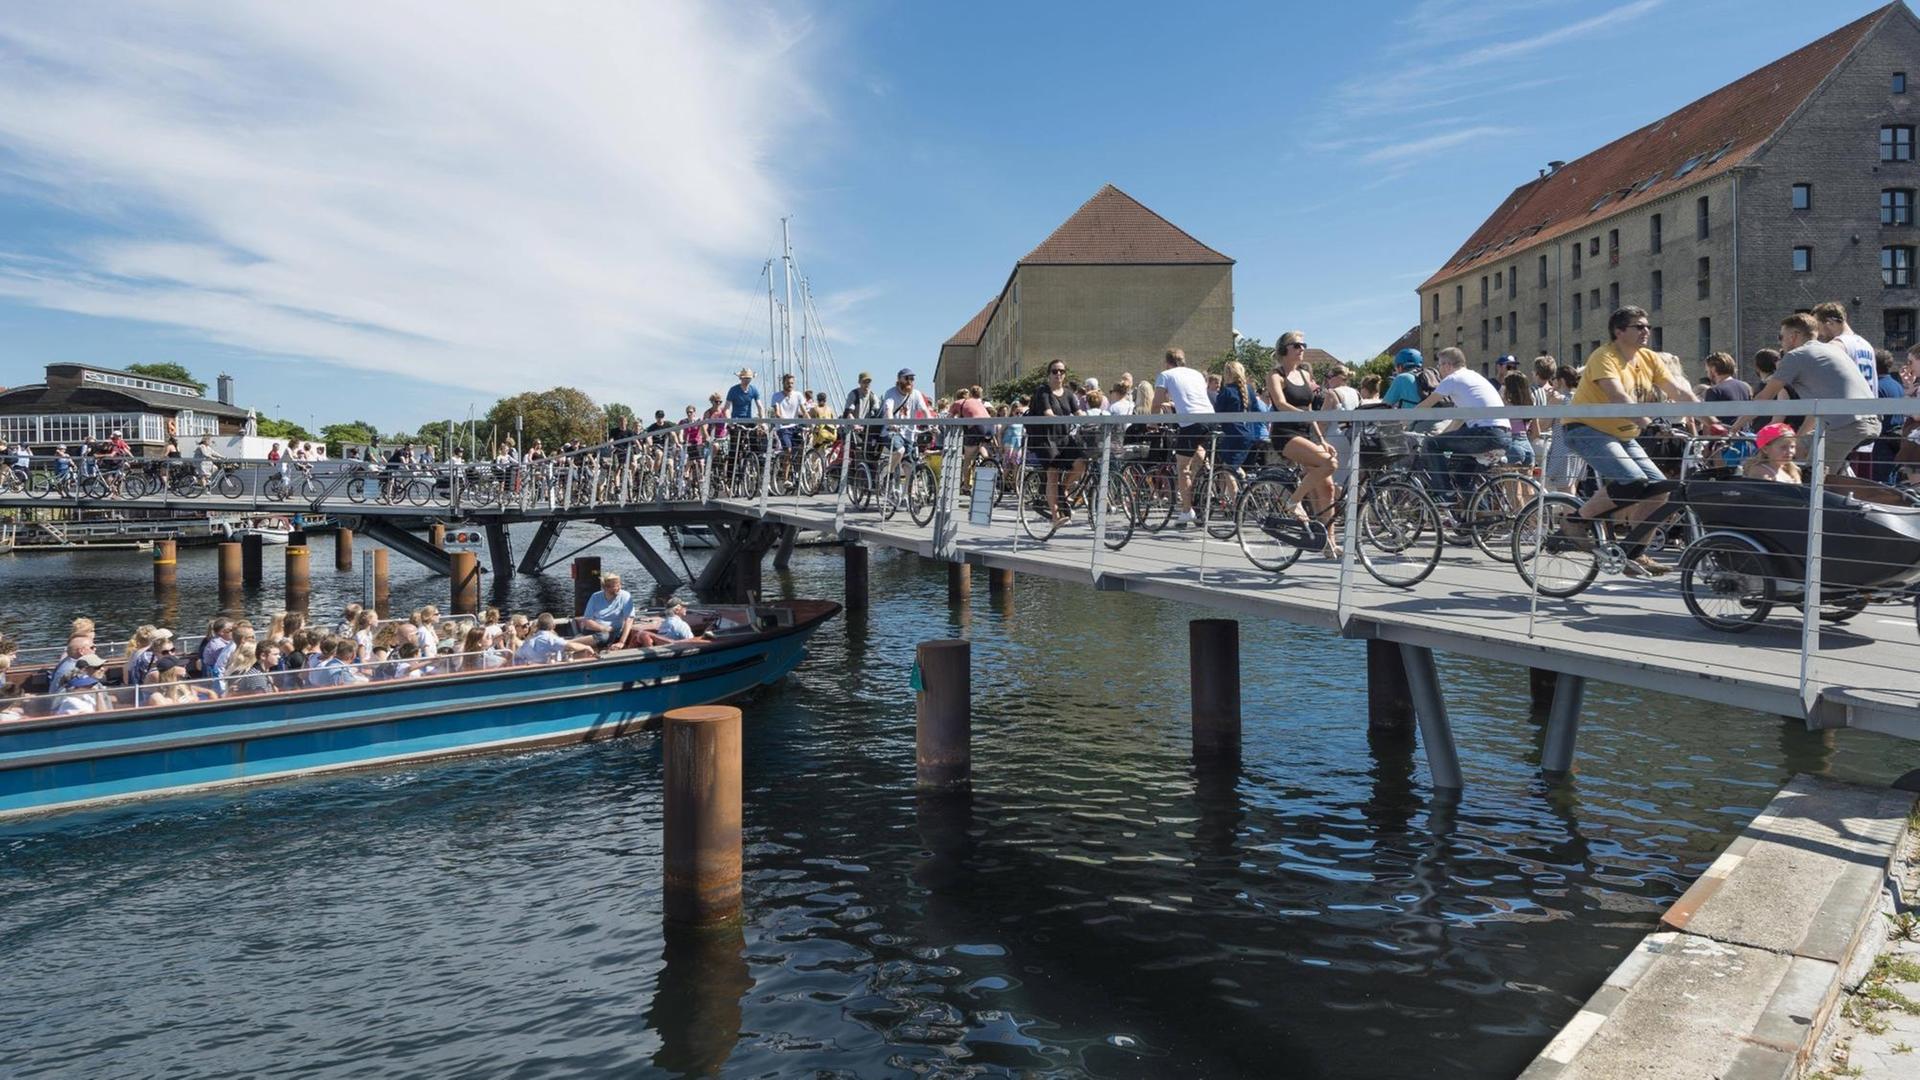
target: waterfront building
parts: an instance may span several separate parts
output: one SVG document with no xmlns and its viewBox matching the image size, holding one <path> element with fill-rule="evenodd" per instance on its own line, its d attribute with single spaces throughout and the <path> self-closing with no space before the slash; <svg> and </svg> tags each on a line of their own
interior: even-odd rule
<svg viewBox="0 0 1920 1080">
<path fill-rule="evenodd" d="M 1896 352 L 1914 343 L 1920 300 L 1920 234 L 1913 225 L 1920 170 L 1915 158 L 1916 107 L 1906 80 L 1920 74 L 1920 23 L 1903 3 L 1894 2 L 1722 88 L 1571 162 L 1553 161 L 1512 193 L 1420 288 L 1420 345 L 1429 358 L 1444 345 L 1462 348 L 1476 367 L 1506 353 L 1548 352 L 1576 364 L 1607 339 L 1606 318 L 1622 304 L 1636 304 L 1651 313 L 1654 349 L 1677 353 L 1696 375 L 1706 355 L 1726 350 L 1746 369 L 1753 351 L 1774 344 L 1779 317 L 1830 299 L 1846 303 L 1854 330 Z"/>
<path fill-rule="evenodd" d="M 1016 263 L 999 294 L 941 347 L 934 382 L 939 395 L 969 384 L 990 385 L 1022 376 L 1057 358 L 1065 361 L 1078 376 L 1096 376 L 1107 386 L 1124 370 L 1149 379 L 1159 371 L 1164 350 L 1179 346 L 1197 367 L 1231 350 L 1233 343 L 1232 259 L 1204 244 L 1109 183 L 1102 188 L 1040 244 Z"/>
<path fill-rule="evenodd" d="M 231 436 L 243 434 L 250 411 L 234 405 L 232 377 L 219 375 L 217 400 L 210 400 L 192 385 L 131 374 L 123 370 L 78 363 L 47 364 L 44 382 L 17 386 L 0 393 L 0 438 L 11 444 L 25 443 L 39 452 L 50 452 L 55 445 L 75 446 L 122 431 L 138 457 L 161 457 L 169 435 L 177 436 L 185 450 L 202 435 Z"/>
</svg>

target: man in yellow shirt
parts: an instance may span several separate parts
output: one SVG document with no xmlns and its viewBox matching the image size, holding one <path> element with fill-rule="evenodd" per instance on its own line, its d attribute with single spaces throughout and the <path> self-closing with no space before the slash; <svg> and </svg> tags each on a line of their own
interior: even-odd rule
<svg viewBox="0 0 1920 1080">
<path fill-rule="evenodd" d="M 1660 511 L 1679 484 L 1666 478 L 1636 440 L 1647 420 L 1644 416 L 1568 419 L 1563 427 L 1570 449 L 1592 467 L 1602 486 L 1580 510 L 1575 521 L 1593 522 L 1623 509 L 1622 523 L 1636 527 Z M 1613 312 L 1608 323 L 1612 340 L 1588 356 L 1585 372 L 1570 404 L 1638 404 L 1650 398 L 1655 388 L 1674 401 L 1697 401 L 1688 383 L 1674 375 L 1656 353 L 1645 347 L 1650 335 L 1649 316 L 1643 309 L 1630 305 Z M 1639 576 L 1663 574 L 1666 569 L 1639 551 L 1640 529 L 1628 532 L 1629 573 Z"/>
</svg>

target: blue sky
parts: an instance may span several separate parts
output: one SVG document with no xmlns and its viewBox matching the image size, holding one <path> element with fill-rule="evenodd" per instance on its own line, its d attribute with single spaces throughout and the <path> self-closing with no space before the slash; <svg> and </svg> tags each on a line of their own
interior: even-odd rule
<svg viewBox="0 0 1920 1080">
<path fill-rule="evenodd" d="M 1572 159 L 1871 10 L 1867 4 L 1791 5 L 1780 0 L 1425 0 L 1353 4 L 913 3 L 872 0 L 768 7 L 665 0 L 538 5 L 389 2 L 273 5 L 184 1 L 158 9 L 86 3 L 21 7 L 0 24 L 0 386 L 37 380 L 45 362 L 178 360 L 204 377 L 233 372 L 242 403 L 305 422 L 364 418 L 391 430 L 485 408 L 502 395 L 564 383 L 648 410 L 703 398 L 743 362 L 763 368 L 766 310 L 759 274 L 787 213 L 840 369 L 931 369 L 939 345 L 998 290 L 1015 260 L 1109 181 L 1236 260 L 1236 328 L 1267 341 L 1293 326 L 1340 357 L 1364 360 L 1418 319 L 1414 289 L 1508 192 L 1552 158 Z"/>
</svg>

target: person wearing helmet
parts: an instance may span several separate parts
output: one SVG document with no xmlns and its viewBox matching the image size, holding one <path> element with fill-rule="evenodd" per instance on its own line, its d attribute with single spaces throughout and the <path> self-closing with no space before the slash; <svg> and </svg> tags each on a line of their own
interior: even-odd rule
<svg viewBox="0 0 1920 1080">
<path fill-rule="evenodd" d="M 1430 393 L 1430 389 L 1422 387 L 1419 374 L 1424 370 L 1424 357 L 1417 348 L 1405 348 L 1396 353 L 1393 363 L 1396 372 L 1382 399 L 1384 404 L 1393 408 L 1415 408 Z"/>
</svg>

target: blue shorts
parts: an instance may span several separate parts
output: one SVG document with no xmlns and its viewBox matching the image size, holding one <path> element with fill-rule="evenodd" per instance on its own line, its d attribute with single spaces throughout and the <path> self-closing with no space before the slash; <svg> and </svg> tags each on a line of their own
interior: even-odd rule
<svg viewBox="0 0 1920 1080">
<path fill-rule="evenodd" d="M 1589 464 L 1598 479 L 1607 482 L 1659 481 L 1666 479 L 1637 441 L 1618 439 L 1585 424 L 1568 423 L 1564 428 L 1563 435 L 1569 449 Z"/>
</svg>

